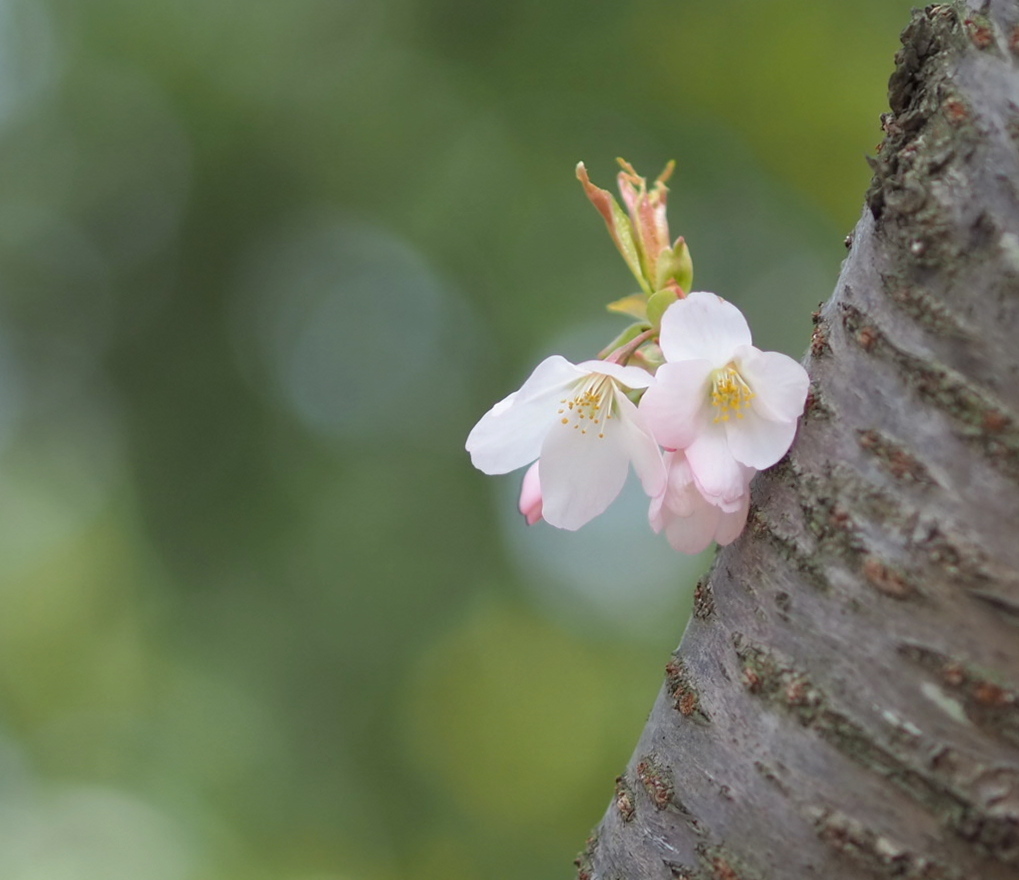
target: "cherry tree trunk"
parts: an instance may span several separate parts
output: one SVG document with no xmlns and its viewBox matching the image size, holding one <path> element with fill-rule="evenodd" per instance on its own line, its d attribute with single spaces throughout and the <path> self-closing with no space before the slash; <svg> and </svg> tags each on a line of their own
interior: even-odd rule
<svg viewBox="0 0 1019 880">
<path fill-rule="evenodd" d="M 777 880 L 903 877 L 931 880 L 1001 880 L 1019 877 L 1019 1 L 991 0 L 976 9 L 961 2 L 915 11 L 896 59 L 875 175 L 835 293 L 818 312 L 808 362 L 812 382 L 807 411 L 789 457 L 754 481 L 749 526 L 697 587 L 694 616 L 666 671 L 665 683 L 614 797 L 579 861 L 579 877 L 594 880 Z"/>
</svg>

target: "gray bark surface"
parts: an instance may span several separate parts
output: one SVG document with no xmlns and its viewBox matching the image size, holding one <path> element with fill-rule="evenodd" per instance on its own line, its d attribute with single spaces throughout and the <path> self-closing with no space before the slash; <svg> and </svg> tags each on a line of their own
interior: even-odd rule
<svg viewBox="0 0 1019 880">
<path fill-rule="evenodd" d="M 934 880 L 1019 878 L 1019 2 L 993 0 L 976 9 L 961 2 L 915 12 L 901 39 L 872 187 L 835 292 L 818 313 L 808 363 L 812 383 L 808 409 L 789 457 L 754 481 L 751 519 L 743 536 L 720 554 L 709 577 L 697 586 L 694 617 L 666 670 L 666 681 L 609 808 L 578 861 L 581 880 L 763 880 L 767 878 L 928 878 Z"/>
</svg>

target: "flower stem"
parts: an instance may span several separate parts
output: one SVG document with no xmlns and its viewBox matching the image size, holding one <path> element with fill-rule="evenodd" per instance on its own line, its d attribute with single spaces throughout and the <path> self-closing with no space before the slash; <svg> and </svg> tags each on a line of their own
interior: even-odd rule
<svg viewBox="0 0 1019 880">
<path fill-rule="evenodd" d="M 604 357 L 604 360 L 610 363 L 616 363 L 624 365 L 635 352 L 646 342 L 655 336 L 657 332 L 654 328 L 649 328 L 628 342 L 613 351 Z"/>
</svg>

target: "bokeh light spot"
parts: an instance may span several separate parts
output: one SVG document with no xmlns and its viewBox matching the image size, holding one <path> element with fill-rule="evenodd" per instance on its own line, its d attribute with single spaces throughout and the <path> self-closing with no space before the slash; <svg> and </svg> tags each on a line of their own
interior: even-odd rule
<svg viewBox="0 0 1019 880">
<path fill-rule="evenodd" d="M 189 880 L 193 875 L 189 841 L 170 819 L 142 800 L 112 788 L 96 787 L 68 787 L 40 793 L 35 799 L 10 803 L 0 800 L 0 875 L 7 880 Z"/>
<path fill-rule="evenodd" d="M 41 91 L 52 82 L 57 72 L 59 55 L 46 4 L 40 0 L 0 0 L 0 123 L 6 122 L 13 113 L 39 96 Z"/>
<path fill-rule="evenodd" d="M 483 609 L 437 642 L 423 659 L 411 687 L 411 747 L 426 771 L 471 815 L 489 824 L 540 825 L 580 803 L 605 754 L 613 694 L 601 685 L 599 655 L 572 637 L 538 619 L 504 609 Z"/>
<path fill-rule="evenodd" d="M 301 223 L 274 238 L 249 257 L 236 308 L 242 348 L 251 334 L 283 402 L 308 428 L 332 437 L 377 437 L 395 430 L 426 438 L 463 389 L 463 382 L 443 357 L 443 344 L 449 337 L 450 294 L 419 254 L 405 242 L 386 231 L 344 219 L 329 218 Z"/>
</svg>

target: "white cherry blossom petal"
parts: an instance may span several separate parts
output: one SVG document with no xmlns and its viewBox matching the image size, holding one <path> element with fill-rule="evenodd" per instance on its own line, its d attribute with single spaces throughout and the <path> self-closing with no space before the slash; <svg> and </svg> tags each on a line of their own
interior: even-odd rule
<svg viewBox="0 0 1019 880">
<path fill-rule="evenodd" d="M 713 368 L 721 367 L 728 363 L 737 347 L 751 344 L 751 333 L 745 318 L 737 307 L 709 292 L 694 292 L 669 306 L 662 317 L 660 339 L 660 346 L 667 361 L 708 360 Z"/>
<path fill-rule="evenodd" d="M 557 403 L 572 384 L 582 379 L 587 374 L 560 356 L 552 356 L 539 364 L 518 391 L 512 393 L 497 403 L 482 417 L 469 434 L 465 445 L 474 466 L 488 474 L 503 474 L 527 465 L 538 457 L 542 443 L 556 412 Z"/>
<path fill-rule="evenodd" d="M 788 451 L 795 435 L 796 423 L 804 408 L 809 382 L 806 371 L 792 359 L 777 352 L 762 352 L 751 345 L 749 331 L 738 309 L 711 294 L 696 293 L 669 306 L 662 319 L 661 347 L 668 361 L 657 372 L 656 384 L 646 392 L 640 406 L 659 442 L 668 448 L 685 448 L 697 485 L 707 500 L 727 513 L 737 513 L 742 503 L 738 468 L 759 469 L 773 465 Z M 711 365 L 705 377 L 704 363 Z M 698 395 L 702 402 L 695 413 Z"/>
<path fill-rule="evenodd" d="M 652 497 L 660 493 L 666 486 L 666 472 L 659 445 L 638 409 L 618 387 L 615 391 L 616 409 L 620 423 L 613 429 L 622 431 L 629 458 L 645 492 Z"/>
<path fill-rule="evenodd" d="M 530 523 L 542 518 L 559 528 L 576 529 L 604 510 L 619 493 L 632 462 L 648 493 L 658 493 L 666 481 L 659 446 L 636 407 L 626 395 L 624 388 L 645 388 L 654 384 L 654 377 L 641 368 L 594 360 L 576 366 L 558 356 L 543 360 L 519 390 L 507 396 L 482 417 L 468 437 L 467 448 L 476 467 L 490 473 L 504 473 L 538 460 L 525 477 L 518 506 Z"/>
<path fill-rule="evenodd" d="M 576 369 L 584 372 L 597 373 L 609 376 L 618 380 L 620 384 L 628 388 L 635 389 L 646 388 L 656 383 L 655 377 L 642 368 L 635 366 L 625 366 L 600 360 L 584 361 L 577 365 Z"/>
<path fill-rule="evenodd" d="M 542 396 L 549 391 L 585 377 L 589 371 L 573 364 L 560 355 L 553 355 L 540 362 L 520 388 L 517 393 L 521 400 L 525 401 L 535 396 Z"/>
<path fill-rule="evenodd" d="M 604 511 L 618 495 L 630 470 L 625 430 L 613 419 L 605 425 L 604 431 L 590 430 L 585 434 L 573 424 L 554 423 L 541 446 L 540 469 L 544 519 L 553 526 L 569 530 L 576 530 Z"/>
<path fill-rule="evenodd" d="M 761 417 L 752 409 L 747 409 L 741 419 L 731 419 L 724 423 L 728 449 L 735 460 L 752 468 L 763 469 L 772 466 L 784 456 L 789 449 L 795 436 L 797 424 L 795 419 L 787 421 L 772 421 Z"/>
<path fill-rule="evenodd" d="M 711 362 L 700 359 L 673 363 L 666 363 L 659 367 L 653 384 L 642 396 L 639 406 L 640 411 L 659 444 L 668 449 L 679 449 L 688 446 L 702 429 L 708 416 L 710 386 Z"/>
<path fill-rule="evenodd" d="M 466 448 L 475 467 L 487 474 L 504 474 L 529 464 L 540 455 L 541 443 L 548 432 L 551 416 L 566 387 L 561 387 L 521 403 L 517 392 L 496 404 L 474 427 L 467 438 Z"/>
<path fill-rule="evenodd" d="M 736 351 L 734 360 L 738 370 L 754 394 L 751 405 L 755 412 L 764 418 L 774 421 L 794 421 L 802 414 L 809 385 L 809 378 L 804 368 L 793 359 L 779 352 L 763 352 L 751 346 L 744 346 Z"/>
</svg>

